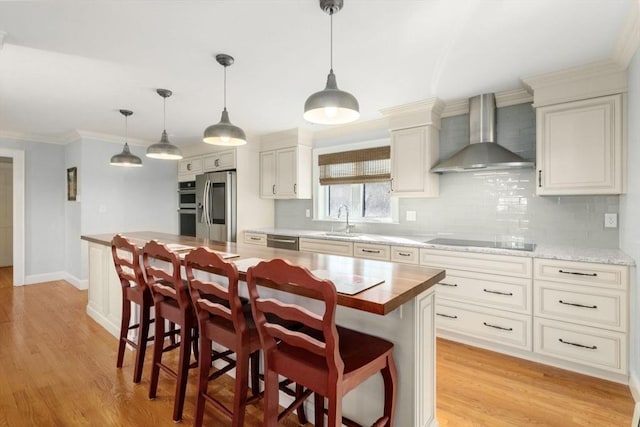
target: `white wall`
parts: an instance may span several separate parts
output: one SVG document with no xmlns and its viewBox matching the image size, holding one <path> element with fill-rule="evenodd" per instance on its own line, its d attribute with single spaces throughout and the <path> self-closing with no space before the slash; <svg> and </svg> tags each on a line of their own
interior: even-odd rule
<svg viewBox="0 0 640 427">
<path fill-rule="evenodd" d="M 80 241 L 81 231 L 81 206 L 80 197 L 73 201 L 68 201 L 65 196 L 65 271 L 67 275 L 66 279 L 78 287 L 82 287 L 86 286 L 82 283 L 82 264 L 82 257 Z M 82 163 L 82 142 L 79 140 L 65 146 L 65 170 L 72 167 L 77 167 L 80 174 L 85 167 L 81 167 Z M 80 176 L 78 178 L 78 191 L 77 195 L 80 196 L 83 181 Z"/>
<path fill-rule="evenodd" d="M 144 147 L 130 146 L 131 152 L 142 158 L 143 168 L 126 168 L 110 166 L 109 161 L 112 156 L 122 150 L 122 144 L 108 142 L 83 137 L 81 153 L 82 162 L 78 166 L 79 196 L 81 211 L 81 234 L 96 234 L 135 231 L 154 231 L 178 234 L 177 162 L 146 158 Z M 80 278 L 84 279 L 88 277 L 88 266 L 86 244 L 80 246 L 79 237 L 77 243 L 82 258 L 81 264 Z"/>
<path fill-rule="evenodd" d="M 620 197 L 620 248 L 639 263 L 640 257 L 640 172 L 638 166 L 640 162 L 640 131 L 637 120 L 640 115 L 640 49 L 635 55 L 628 69 L 629 87 L 628 104 L 628 190 L 626 195 Z M 634 268 L 631 275 L 630 312 L 630 345 L 631 349 L 630 358 L 630 385 L 636 401 L 640 401 L 640 293 L 637 287 L 640 283 L 639 268 Z"/>
</svg>

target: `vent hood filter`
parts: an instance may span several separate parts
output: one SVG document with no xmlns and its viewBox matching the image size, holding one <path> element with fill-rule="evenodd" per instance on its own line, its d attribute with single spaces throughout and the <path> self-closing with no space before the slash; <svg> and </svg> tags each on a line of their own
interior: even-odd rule
<svg viewBox="0 0 640 427">
<path fill-rule="evenodd" d="M 469 100 L 470 144 L 451 157 L 432 168 L 431 172 L 439 173 L 450 172 L 461 172 L 482 169 L 489 170 L 533 167 L 534 163 L 523 158 L 496 143 L 495 133 L 496 125 L 496 118 L 495 97 L 493 93 L 475 96 Z"/>
</svg>

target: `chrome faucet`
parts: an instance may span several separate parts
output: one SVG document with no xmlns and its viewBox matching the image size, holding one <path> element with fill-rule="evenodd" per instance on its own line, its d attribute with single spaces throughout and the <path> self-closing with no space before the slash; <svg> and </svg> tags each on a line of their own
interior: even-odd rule
<svg viewBox="0 0 640 427">
<path fill-rule="evenodd" d="M 338 211 L 337 218 L 340 218 L 343 208 L 344 208 L 346 219 L 346 228 L 344 232 L 349 233 L 351 229 L 354 226 L 349 224 L 349 215 L 350 211 L 348 206 L 345 204 L 343 204 L 339 206 Z"/>
</svg>

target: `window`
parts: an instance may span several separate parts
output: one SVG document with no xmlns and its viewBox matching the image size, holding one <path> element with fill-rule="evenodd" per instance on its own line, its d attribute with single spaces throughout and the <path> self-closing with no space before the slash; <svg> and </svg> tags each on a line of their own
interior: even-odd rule
<svg viewBox="0 0 640 427">
<path fill-rule="evenodd" d="M 324 205 L 326 209 L 323 216 L 329 218 L 337 218 L 340 207 L 344 205 L 348 207 L 350 212 L 350 218 L 365 220 L 389 220 L 391 217 L 391 204 L 390 181 L 378 182 L 358 184 L 341 184 L 325 186 L 324 191 L 326 199 Z"/>
<path fill-rule="evenodd" d="M 314 219 L 340 221 L 345 221 L 344 211 L 338 218 L 340 207 L 344 205 L 349 208 L 350 219 L 359 222 L 391 222 L 397 212 L 397 201 L 391 197 L 390 172 L 390 152 L 389 139 L 344 145 L 337 148 L 330 148 L 314 150 L 314 179 L 316 183 L 314 190 Z"/>
</svg>

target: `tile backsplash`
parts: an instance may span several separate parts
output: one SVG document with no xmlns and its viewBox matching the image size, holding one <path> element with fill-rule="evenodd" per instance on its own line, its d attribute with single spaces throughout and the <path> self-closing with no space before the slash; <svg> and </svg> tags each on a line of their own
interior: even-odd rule
<svg viewBox="0 0 640 427">
<path fill-rule="evenodd" d="M 355 232 L 412 236 L 442 235 L 461 238 L 521 242 L 541 244 L 553 244 L 608 248 L 619 248 L 619 229 L 604 228 L 604 213 L 619 213 L 619 196 L 535 196 L 535 171 L 531 169 L 442 174 L 440 178 L 440 196 L 436 198 L 403 198 L 398 200 L 398 222 L 391 224 L 358 223 Z M 535 114 L 531 104 L 521 104 L 497 109 L 497 139 L 500 144 L 529 160 L 535 160 Z M 275 224 L 276 228 L 330 230 L 332 221 L 316 221 L 305 217 L 305 210 L 314 208 L 311 200 L 278 200 L 275 204 Z M 468 118 L 467 114 L 443 119 L 440 137 L 440 153 L 442 159 L 449 157 L 467 144 L 469 139 Z M 416 212 L 416 221 L 406 221 L 408 211 Z"/>
<path fill-rule="evenodd" d="M 398 203 L 398 223 L 388 224 L 356 223 L 355 232 L 412 236 L 442 235 L 470 239 L 526 242 L 608 248 L 618 248 L 619 240 L 618 229 L 604 229 L 604 213 L 619 213 L 619 196 L 535 196 L 535 173 L 531 168 L 522 170 L 448 174 L 442 176 L 440 182 L 440 198 L 412 198 L 400 199 Z M 278 200 L 275 204 L 275 224 L 277 228 L 297 229 L 330 230 L 332 222 L 328 221 L 316 221 L 305 217 L 305 209 L 313 209 L 312 200 Z M 407 211 L 416 211 L 416 221 L 406 221 Z"/>
</svg>

